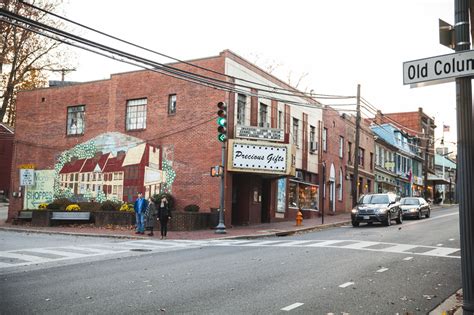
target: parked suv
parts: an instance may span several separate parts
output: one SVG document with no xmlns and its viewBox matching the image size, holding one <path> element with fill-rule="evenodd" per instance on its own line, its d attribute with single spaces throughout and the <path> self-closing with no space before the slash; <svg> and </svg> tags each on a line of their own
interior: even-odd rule
<svg viewBox="0 0 474 315">
<path fill-rule="evenodd" d="M 381 194 L 368 194 L 361 196 L 356 206 L 352 211 L 351 216 L 353 226 L 356 227 L 362 222 L 370 224 L 374 222 L 380 222 L 387 226 L 391 225 L 391 220 L 396 220 L 397 224 L 402 224 L 403 216 L 399 201 L 400 198 L 396 195 L 392 193 L 383 193 Z"/>
</svg>

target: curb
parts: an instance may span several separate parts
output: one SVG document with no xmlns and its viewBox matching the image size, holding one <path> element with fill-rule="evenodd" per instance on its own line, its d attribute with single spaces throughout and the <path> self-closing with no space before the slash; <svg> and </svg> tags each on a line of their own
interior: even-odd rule
<svg viewBox="0 0 474 315">
<path fill-rule="evenodd" d="M 227 239 L 255 239 L 269 237 L 280 237 L 302 233 L 314 231 L 323 230 L 328 228 L 341 226 L 346 225 L 351 222 L 350 221 L 344 221 L 333 223 L 321 225 L 306 227 L 293 230 L 288 230 L 268 233 L 262 234 L 253 234 L 230 236 L 217 237 L 205 238 L 206 240 Z M 22 233 L 30 233 L 47 234 L 51 235 L 55 234 L 62 235 L 80 236 L 93 237 L 114 238 L 121 239 L 149 239 L 151 238 L 129 235 L 107 234 L 81 233 L 79 232 L 72 232 L 56 231 L 46 230 L 28 229 L 8 227 L 0 227 L 0 231 L 6 231 Z"/>
</svg>

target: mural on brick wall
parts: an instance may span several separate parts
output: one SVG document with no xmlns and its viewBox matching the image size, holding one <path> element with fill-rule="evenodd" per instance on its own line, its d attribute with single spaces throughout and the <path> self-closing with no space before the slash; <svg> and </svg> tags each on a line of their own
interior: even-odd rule
<svg viewBox="0 0 474 315">
<path fill-rule="evenodd" d="M 171 192 L 171 188 L 176 176 L 172 166 L 173 148 L 168 146 L 163 152 L 158 148 L 149 144 L 138 138 L 115 132 L 108 132 L 100 135 L 86 142 L 79 144 L 68 150 L 61 152 L 58 156 L 53 170 L 36 170 L 34 176 L 42 178 L 41 187 L 33 186 L 26 187 L 24 208 L 36 208 L 41 202 L 50 203 L 52 199 L 67 198 L 76 201 L 89 201 L 93 200 L 99 202 L 110 200 L 125 202 L 132 202 L 140 190 L 146 197 L 161 192 Z"/>
</svg>

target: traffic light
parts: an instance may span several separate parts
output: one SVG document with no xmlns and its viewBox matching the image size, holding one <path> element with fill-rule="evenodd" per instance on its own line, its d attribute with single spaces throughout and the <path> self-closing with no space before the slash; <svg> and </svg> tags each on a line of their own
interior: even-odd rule
<svg viewBox="0 0 474 315">
<path fill-rule="evenodd" d="M 227 139 L 227 106 L 225 102 L 220 102 L 218 103 L 217 104 L 218 110 L 217 114 L 218 116 L 217 120 L 218 128 L 217 127 L 218 133 L 218 140 L 224 143 Z"/>
</svg>

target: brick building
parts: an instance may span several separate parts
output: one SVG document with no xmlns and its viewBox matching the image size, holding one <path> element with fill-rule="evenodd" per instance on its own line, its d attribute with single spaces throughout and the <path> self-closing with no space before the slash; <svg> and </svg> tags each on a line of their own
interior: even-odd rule
<svg viewBox="0 0 474 315">
<path fill-rule="evenodd" d="M 346 201 L 347 196 L 346 192 L 350 191 L 351 187 L 346 178 L 346 166 L 348 154 L 347 150 L 346 131 L 348 121 L 335 110 L 330 107 L 325 107 L 323 113 L 322 146 L 322 159 L 325 169 L 325 183 L 321 185 L 323 193 L 320 194 L 321 198 L 320 203 L 324 202 L 324 209 L 326 214 L 330 214 L 346 212 L 352 208 L 347 208 Z"/>
<path fill-rule="evenodd" d="M 352 183 L 354 179 L 354 163 L 359 163 L 358 171 L 357 192 L 358 197 L 363 194 L 374 192 L 375 173 L 374 166 L 374 152 L 375 148 L 374 135 L 371 130 L 369 123 L 365 120 L 361 120 L 360 136 L 359 143 L 359 148 L 355 148 L 355 138 L 356 130 L 355 117 L 351 116 L 345 115 L 346 121 L 346 150 L 347 154 L 345 175 L 346 175 L 347 186 L 352 188 Z M 346 209 L 352 209 L 353 199 L 350 188 L 345 190 L 346 198 Z M 359 149 L 359 157 L 358 161 L 355 161 L 355 150 Z"/>
<path fill-rule="evenodd" d="M 298 208 L 314 210 L 318 208 L 318 153 L 316 149 L 317 129 L 322 120 L 322 111 L 319 103 L 304 96 L 298 91 L 235 54 L 227 50 L 215 56 L 169 65 L 189 72 L 226 82 L 227 91 L 146 70 L 111 75 L 111 79 L 19 92 L 17 104 L 17 131 L 15 138 L 17 145 L 13 159 L 15 165 L 30 163 L 35 165 L 37 181 L 33 187 L 22 187 L 23 193 L 10 201 L 9 219 L 14 218 L 19 210 L 62 196 L 68 197 L 93 188 L 90 198 L 97 198 L 101 190 L 107 199 L 121 196 L 123 201 L 135 200 L 137 191 L 144 191 L 148 195 L 156 191 L 171 192 L 176 199 L 176 211 L 180 211 L 188 204 L 197 204 L 203 213 L 219 207 L 219 178 L 210 177 L 209 167 L 221 164 L 221 144 L 217 139 L 216 104 L 222 100 L 227 103 L 229 141 L 225 152 L 227 163 L 224 175 L 225 183 L 225 225 L 247 224 L 294 219 Z M 91 163 L 84 172 L 76 171 L 71 180 L 70 163 Z M 127 153 L 143 145 L 147 151 L 129 161 Z M 12 192 L 18 192 L 19 180 L 17 172 L 12 172 Z M 131 178 L 141 179 L 134 184 L 125 182 Z M 285 93 L 273 94 L 279 89 L 284 89 Z M 134 188 L 126 190 L 127 185 Z"/>
</svg>

